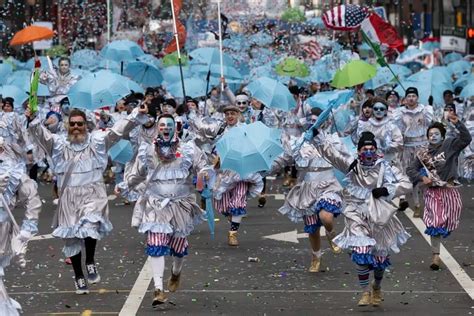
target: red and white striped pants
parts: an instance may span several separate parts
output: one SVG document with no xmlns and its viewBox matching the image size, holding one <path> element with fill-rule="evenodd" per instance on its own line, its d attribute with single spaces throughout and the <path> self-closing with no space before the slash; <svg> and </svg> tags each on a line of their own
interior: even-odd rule
<svg viewBox="0 0 474 316">
<path fill-rule="evenodd" d="M 174 250 L 174 252 L 179 253 L 183 253 L 188 246 L 187 238 L 183 237 L 175 237 L 168 234 L 160 233 L 155 233 L 148 231 L 147 244 L 151 246 L 167 246 Z"/>
<path fill-rule="evenodd" d="M 247 204 L 247 194 L 249 183 L 242 181 L 237 183 L 237 185 L 231 190 L 223 194 L 220 200 L 213 199 L 214 205 L 214 209 L 215 209 L 222 214 L 230 213 L 230 209 L 246 208 Z"/>
<path fill-rule="evenodd" d="M 454 188 L 434 187 L 436 188 L 428 188 L 425 194 L 425 204 L 423 220 L 427 227 L 441 228 L 445 228 L 450 232 L 454 230 L 458 227 L 462 206 L 461 196 L 458 189 Z"/>
</svg>

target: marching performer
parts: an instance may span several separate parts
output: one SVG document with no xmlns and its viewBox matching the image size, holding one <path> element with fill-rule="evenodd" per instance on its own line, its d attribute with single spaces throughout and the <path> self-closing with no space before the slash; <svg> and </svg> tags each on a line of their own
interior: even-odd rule
<svg viewBox="0 0 474 316">
<path fill-rule="evenodd" d="M 19 315 L 18 310 L 22 309 L 17 302 L 9 297 L 3 282 L 4 270 L 10 263 L 16 253 L 21 252 L 13 244 L 19 245 L 24 244 L 34 236 L 38 231 L 37 226 L 39 213 L 41 209 L 41 202 L 37 190 L 37 186 L 35 182 L 27 176 L 24 163 L 19 161 L 17 155 L 5 141 L 0 136 L 0 193 L 2 196 L 0 199 L 0 299 L 0 315 Z M 24 218 L 21 227 L 18 227 L 15 220 L 12 215 L 11 211 L 18 205 L 24 205 L 26 209 Z"/>
<path fill-rule="evenodd" d="M 152 306 L 165 303 L 168 299 L 164 292 L 163 285 L 163 279 L 165 264 L 164 256 L 169 255 L 173 256 L 173 261 L 170 278 L 168 282 L 168 291 L 173 292 L 178 289 L 180 282 L 184 256 L 188 254 L 188 237 L 195 227 L 203 218 L 203 213 L 196 201 L 193 181 L 193 174 L 198 173 L 207 178 L 206 168 L 208 168 L 205 155 L 193 142 L 183 143 L 176 136 L 176 123 L 172 114 L 162 114 L 157 121 L 159 132 L 158 136 L 153 143 L 143 142 L 140 147 L 134 164 L 125 174 L 124 181 L 115 188 L 116 194 L 126 194 L 131 190 L 136 190 L 138 185 L 142 185 L 142 191 L 133 211 L 132 226 L 138 228 L 139 232 L 147 235 L 147 244 L 146 251 L 152 266 L 155 288 Z"/>
<path fill-rule="evenodd" d="M 460 184 L 458 181 L 458 160 L 460 152 L 471 143 L 472 139 L 468 129 L 458 118 L 454 112 L 450 112 L 449 116 L 449 120 L 455 127 L 459 133 L 452 137 L 445 138 L 446 130 L 443 124 L 436 122 L 431 125 L 427 130 L 427 136 L 429 145 L 418 151 L 415 159 L 407 170 L 408 175 L 414 183 L 422 183 L 428 187 L 424 196 L 425 203 L 423 219 L 426 226 L 425 233 L 431 237 L 432 257 L 432 261 L 430 266 L 432 270 L 439 270 L 441 261 L 439 256 L 440 250 L 440 240 L 441 236 L 445 238 L 458 227 L 462 206 L 462 200 L 458 188 Z"/>
</svg>

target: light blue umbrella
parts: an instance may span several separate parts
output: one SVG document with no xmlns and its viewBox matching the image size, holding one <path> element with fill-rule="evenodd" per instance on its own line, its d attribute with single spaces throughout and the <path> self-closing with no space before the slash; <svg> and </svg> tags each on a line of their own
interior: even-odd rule
<svg viewBox="0 0 474 316">
<path fill-rule="evenodd" d="M 388 84 L 392 84 L 395 80 L 394 76 L 388 67 L 379 67 L 378 66 L 376 75 L 364 84 L 364 88 L 367 89 L 375 89 Z"/>
<path fill-rule="evenodd" d="M 206 211 L 206 219 L 210 230 L 211 236 L 211 238 L 214 238 L 215 232 L 215 228 L 214 211 L 212 203 L 212 199 L 213 195 L 212 192 L 206 184 L 206 185 L 201 194 L 201 197 L 205 199 Z"/>
<path fill-rule="evenodd" d="M 7 63 L 0 63 L 0 84 L 4 84 L 10 75 L 13 71 L 13 67 L 11 64 Z"/>
<path fill-rule="evenodd" d="M 472 74 L 465 75 L 461 77 L 454 82 L 454 87 L 464 87 L 469 84 L 473 82 L 474 82 L 474 74 L 470 73 Z"/>
<path fill-rule="evenodd" d="M 231 128 L 216 144 L 216 149 L 219 155 L 222 168 L 232 170 L 244 177 L 254 172 L 265 171 L 270 169 L 275 158 L 283 152 L 280 138 L 281 130 L 268 127 L 261 122 L 254 123 Z"/>
<path fill-rule="evenodd" d="M 140 61 L 152 64 L 153 65 L 157 68 L 158 68 L 162 67 L 162 63 L 161 60 L 150 54 L 145 54 L 143 55 L 138 57 L 136 61 Z"/>
<path fill-rule="evenodd" d="M 180 71 L 180 70 L 179 66 L 168 66 L 170 67 L 166 67 L 161 70 L 161 73 L 166 83 L 171 84 L 181 80 Z M 188 78 L 192 77 L 192 72 L 189 67 L 183 67 L 182 69 L 184 78 Z"/>
<path fill-rule="evenodd" d="M 133 62 L 129 62 L 125 70 L 125 74 L 131 79 L 145 87 L 156 87 L 160 85 L 163 81 L 163 77 L 160 72 L 160 71 L 157 67 L 150 63 L 139 61 L 135 61 Z"/>
<path fill-rule="evenodd" d="M 252 68 L 250 69 L 249 80 L 250 81 L 252 81 L 258 79 L 258 78 L 264 76 L 262 77 L 276 78 L 277 76 L 274 72 L 273 68 L 270 64 L 266 64 L 261 66 Z"/>
<path fill-rule="evenodd" d="M 449 64 L 456 61 L 464 59 L 462 58 L 464 57 L 460 54 L 456 52 L 451 52 L 453 53 L 449 53 L 443 57 L 443 60 L 445 64 Z"/>
<path fill-rule="evenodd" d="M 14 104 L 16 108 L 20 107 L 28 98 L 28 95 L 26 91 L 14 85 L 3 85 L 1 86 L 0 87 L 0 96 L 1 94 L 3 98 L 8 97 L 10 97 L 14 99 Z"/>
<path fill-rule="evenodd" d="M 289 91 L 287 86 L 284 85 L 276 80 L 266 77 L 261 77 L 251 82 L 246 88 L 251 94 L 252 98 L 256 99 L 264 104 L 269 107 L 280 109 L 285 111 L 289 111 L 295 107 L 296 107 L 296 102 L 292 95 Z"/>
<path fill-rule="evenodd" d="M 474 82 L 472 82 L 464 87 L 460 95 L 460 96 L 465 98 L 469 98 L 473 96 L 474 96 Z"/>
<path fill-rule="evenodd" d="M 128 162 L 133 158 L 134 154 L 134 152 L 131 144 L 130 141 L 122 139 L 109 149 L 108 154 L 110 157 L 112 161 L 117 162 L 122 164 L 126 164 Z"/>
<path fill-rule="evenodd" d="M 145 54 L 144 53 L 140 46 L 135 42 L 128 40 L 116 40 L 106 45 L 101 51 L 101 56 L 107 59 L 112 60 L 117 62 L 121 62 L 133 60 Z"/>
<path fill-rule="evenodd" d="M 31 80 L 31 75 L 32 75 L 31 71 L 25 70 L 20 70 L 12 73 L 8 78 L 5 84 L 14 85 L 25 91 L 29 91 L 30 90 Z M 49 96 L 50 94 L 48 87 L 45 85 L 40 83 L 39 82 L 37 95 L 40 96 Z"/>
<path fill-rule="evenodd" d="M 421 49 L 414 47 L 416 46 L 409 46 L 404 52 L 397 57 L 396 62 L 396 63 L 401 64 L 405 64 L 416 61 L 420 58 L 431 54 L 431 52 L 426 50 L 419 50 Z"/>
<path fill-rule="evenodd" d="M 207 95 L 206 94 L 206 88 L 207 84 L 205 78 L 197 78 L 193 77 L 191 78 L 185 78 L 184 83 L 186 95 L 195 98 Z M 167 91 L 173 96 L 179 98 L 183 98 L 183 94 L 181 81 L 180 80 L 176 82 L 167 86 Z"/>
<path fill-rule="evenodd" d="M 43 70 L 50 70 L 47 58 L 44 56 L 39 56 L 41 67 L 39 67 Z M 34 69 L 35 62 L 35 58 L 30 58 L 24 65 L 23 69 L 31 71 Z"/>
<path fill-rule="evenodd" d="M 120 74 L 121 70 L 121 63 L 111 60 L 105 59 L 101 59 L 98 64 L 98 65 L 96 69 L 101 70 L 108 70 L 114 73 L 119 74 Z"/>
<path fill-rule="evenodd" d="M 71 66 L 77 68 L 89 70 L 93 70 L 97 68 L 98 68 L 100 62 L 103 58 L 101 57 L 97 51 L 89 49 L 80 49 L 82 50 L 75 51 L 71 56 Z"/>
<path fill-rule="evenodd" d="M 71 71 L 72 74 L 81 78 L 82 78 L 91 74 L 92 74 L 92 72 L 88 70 L 82 69 L 72 68 Z"/>
<path fill-rule="evenodd" d="M 400 78 L 406 78 L 413 74 L 411 70 L 407 67 L 402 65 L 394 64 L 389 64 L 389 66 L 396 75 Z"/>
<path fill-rule="evenodd" d="M 460 78 L 467 75 L 471 74 L 472 68 L 472 67 L 471 63 L 465 60 L 459 60 L 448 64 L 447 67 L 451 74 L 455 76 L 456 78 Z"/>
<path fill-rule="evenodd" d="M 221 76 L 221 72 L 220 65 L 214 64 L 207 66 L 191 66 L 191 70 L 199 76 L 206 78 L 208 72 L 210 71 L 211 78 L 219 79 Z M 235 68 L 231 66 L 223 66 L 223 72 L 224 76 L 227 82 L 240 82 L 243 78 L 239 71 Z"/>
<path fill-rule="evenodd" d="M 190 61 L 190 65 L 197 66 L 203 66 L 208 67 L 211 65 L 220 65 L 220 51 L 216 48 L 198 48 L 189 53 L 189 56 L 193 59 Z M 232 58 L 225 53 L 223 53 L 223 62 L 224 66 L 233 66 Z"/>
<path fill-rule="evenodd" d="M 345 89 L 343 90 L 335 90 L 331 91 L 319 92 L 313 96 L 307 99 L 307 103 L 312 107 L 316 107 L 322 109 L 320 110 L 334 109 L 343 104 L 347 103 L 353 95 L 354 91 L 349 89 Z"/>
<path fill-rule="evenodd" d="M 266 33 L 267 32 L 260 31 L 248 37 L 247 41 L 251 44 L 253 44 L 259 46 L 265 46 L 269 45 L 273 43 L 273 37 Z"/>
<path fill-rule="evenodd" d="M 69 101 L 73 107 L 83 108 L 92 111 L 101 107 L 113 105 L 120 99 L 128 95 L 133 91 L 143 93 L 143 89 L 136 83 L 126 77 L 115 74 L 109 71 L 102 70 L 80 79 L 76 84 L 72 86 L 68 94 Z"/>
<path fill-rule="evenodd" d="M 453 90 L 452 80 L 446 67 L 435 67 L 431 69 L 419 72 L 402 81 L 401 82 L 405 89 L 412 86 L 418 88 L 419 98 L 419 103 L 428 104 L 428 99 L 430 95 L 432 95 L 435 103 L 439 105 L 444 104 L 443 95 L 442 95 L 445 90 Z M 405 94 L 404 90 L 399 85 L 395 90 L 401 95 Z"/>
</svg>

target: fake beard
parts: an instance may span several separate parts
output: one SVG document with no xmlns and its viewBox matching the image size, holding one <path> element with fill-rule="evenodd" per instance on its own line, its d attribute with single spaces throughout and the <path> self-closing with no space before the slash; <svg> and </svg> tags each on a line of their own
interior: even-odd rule
<svg viewBox="0 0 474 316">
<path fill-rule="evenodd" d="M 179 139 L 175 139 L 170 141 L 166 141 L 161 138 L 156 138 L 154 142 L 155 146 L 155 149 L 160 160 L 169 161 L 170 161 L 176 158 L 176 153 L 179 143 Z"/>
<path fill-rule="evenodd" d="M 85 142 L 86 138 L 86 134 L 69 134 L 67 137 L 68 141 L 73 144 L 80 144 L 84 142 Z"/>
</svg>

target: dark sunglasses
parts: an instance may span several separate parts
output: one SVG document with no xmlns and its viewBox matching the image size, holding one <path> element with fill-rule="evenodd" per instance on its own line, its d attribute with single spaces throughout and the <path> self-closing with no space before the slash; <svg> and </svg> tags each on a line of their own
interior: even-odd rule
<svg viewBox="0 0 474 316">
<path fill-rule="evenodd" d="M 246 105 L 249 103 L 246 101 L 241 101 L 243 102 L 240 101 L 235 102 L 238 104 L 236 105 Z"/>
<path fill-rule="evenodd" d="M 84 121 L 70 121 L 69 124 L 69 126 L 73 127 L 74 126 L 83 127 L 85 123 Z"/>
<path fill-rule="evenodd" d="M 384 107 L 373 107 L 373 110 L 376 111 L 386 111 L 386 108 Z"/>
</svg>

